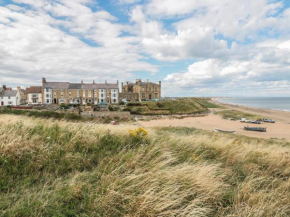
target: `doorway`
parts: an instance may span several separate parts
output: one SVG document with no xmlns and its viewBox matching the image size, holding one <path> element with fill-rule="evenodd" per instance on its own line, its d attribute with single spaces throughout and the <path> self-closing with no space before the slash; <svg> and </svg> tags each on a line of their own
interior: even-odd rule
<svg viewBox="0 0 290 217">
<path fill-rule="evenodd" d="M 58 99 L 54 98 L 54 104 L 57 104 L 57 100 Z"/>
<path fill-rule="evenodd" d="M 152 95 L 150 93 L 149 95 L 149 99 L 151 100 L 152 99 Z"/>
</svg>

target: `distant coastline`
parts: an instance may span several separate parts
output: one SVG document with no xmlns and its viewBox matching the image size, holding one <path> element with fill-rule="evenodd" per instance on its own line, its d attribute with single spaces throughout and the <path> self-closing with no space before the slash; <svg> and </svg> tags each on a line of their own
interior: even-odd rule
<svg viewBox="0 0 290 217">
<path fill-rule="evenodd" d="M 290 112 L 290 97 L 215 97 L 217 98 L 213 98 L 213 100 L 223 104 L 227 104 L 231 105 L 242 106 L 257 108 L 261 109 L 265 109 L 281 111 Z"/>
</svg>

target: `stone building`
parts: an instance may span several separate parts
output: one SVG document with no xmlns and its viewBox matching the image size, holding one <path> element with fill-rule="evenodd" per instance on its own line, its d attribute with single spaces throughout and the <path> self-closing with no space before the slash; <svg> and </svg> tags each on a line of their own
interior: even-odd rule
<svg viewBox="0 0 290 217">
<path fill-rule="evenodd" d="M 83 81 L 80 83 L 58 82 L 47 82 L 44 77 L 42 80 L 42 84 L 43 104 L 73 104 L 71 103 L 79 104 L 98 104 L 102 103 L 115 104 L 119 103 L 119 87 L 118 80 L 116 84 L 111 84 L 106 82 L 104 83 L 84 83 Z"/>
<path fill-rule="evenodd" d="M 142 79 L 137 79 L 135 83 L 126 82 L 126 84 L 122 83 L 122 93 L 120 93 L 120 99 L 125 99 L 128 101 L 143 101 L 147 100 L 160 99 L 161 97 L 161 82 L 160 80 L 158 84 L 156 83 L 150 82 L 149 80 L 145 81 L 140 80 Z"/>
<path fill-rule="evenodd" d="M 27 103 L 27 95 L 26 90 L 22 89 L 20 89 L 22 88 L 18 86 L 17 89 L 19 92 L 21 96 L 21 100 L 20 104 L 23 105 Z"/>
</svg>

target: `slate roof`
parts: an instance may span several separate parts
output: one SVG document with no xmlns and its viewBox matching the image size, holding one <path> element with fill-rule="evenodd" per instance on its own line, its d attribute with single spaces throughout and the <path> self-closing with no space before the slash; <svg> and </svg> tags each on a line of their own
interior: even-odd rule
<svg viewBox="0 0 290 217">
<path fill-rule="evenodd" d="M 117 84 L 101 83 L 97 83 L 99 84 L 95 84 L 98 89 L 118 89 L 119 87 L 119 85 Z"/>
<path fill-rule="evenodd" d="M 59 89 L 68 89 L 70 84 L 69 82 L 47 82 L 44 84 L 44 88 L 48 88 Z"/>
<path fill-rule="evenodd" d="M 118 84 L 100 83 L 83 83 L 85 84 L 79 83 L 78 83 L 60 82 L 47 82 L 44 84 L 44 88 L 61 89 L 118 89 L 119 87 L 119 85 Z"/>
<path fill-rule="evenodd" d="M 29 93 L 41 93 L 42 91 L 41 92 L 41 87 L 39 86 L 31 86 L 30 88 L 26 88 L 26 92 Z"/>
<path fill-rule="evenodd" d="M 80 83 L 70 83 L 69 86 L 68 90 L 69 89 L 82 89 L 82 84 Z"/>
<path fill-rule="evenodd" d="M 16 96 L 18 91 L 16 90 L 5 90 L 3 94 L 3 97 L 15 97 Z"/>
</svg>

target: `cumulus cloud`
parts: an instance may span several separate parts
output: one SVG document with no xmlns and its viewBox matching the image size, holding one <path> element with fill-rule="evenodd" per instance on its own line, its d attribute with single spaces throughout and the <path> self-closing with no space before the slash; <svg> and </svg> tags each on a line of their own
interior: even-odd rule
<svg viewBox="0 0 290 217">
<path fill-rule="evenodd" d="M 285 87 L 290 88 L 290 65 L 290 47 L 288 47 L 290 41 L 272 41 L 268 43 L 265 42 L 249 51 L 255 53 L 254 59 L 236 60 L 210 59 L 202 61 L 196 62 L 189 66 L 187 72 L 173 73 L 168 75 L 165 79 L 166 82 L 179 88 L 185 90 L 195 90 L 197 93 L 206 89 L 210 94 L 215 93 L 221 93 L 229 95 L 237 93 L 241 94 L 244 89 L 243 94 L 251 94 L 253 90 L 257 90 L 262 89 L 269 94 L 279 94 L 279 91 Z M 288 93 L 284 90 L 284 94 Z"/>
<path fill-rule="evenodd" d="M 144 61 L 144 57 L 138 53 L 138 45 L 135 44 L 139 39 L 133 36 L 121 36 L 124 31 L 131 31 L 129 27 L 125 25 L 117 23 L 117 18 L 106 11 L 102 10 L 94 12 L 86 5 L 91 2 L 87 0 L 65 1 L 14 0 L 14 2 L 28 4 L 32 7 L 23 7 L 20 5 L 9 5 L 6 7 L 0 7 L 0 78 L 0 84 L 8 83 L 11 85 L 27 84 L 39 84 L 42 76 L 46 77 L 50 80 L 55 79 L 78 81 L 82 79 L 98 80 L 103 81 L 106 79 L 113 81 L 133 78 L 132 72 L 137 71 L 146 71 L 151 73 L 157 71 L 157 67 Z"/>
</svg>

